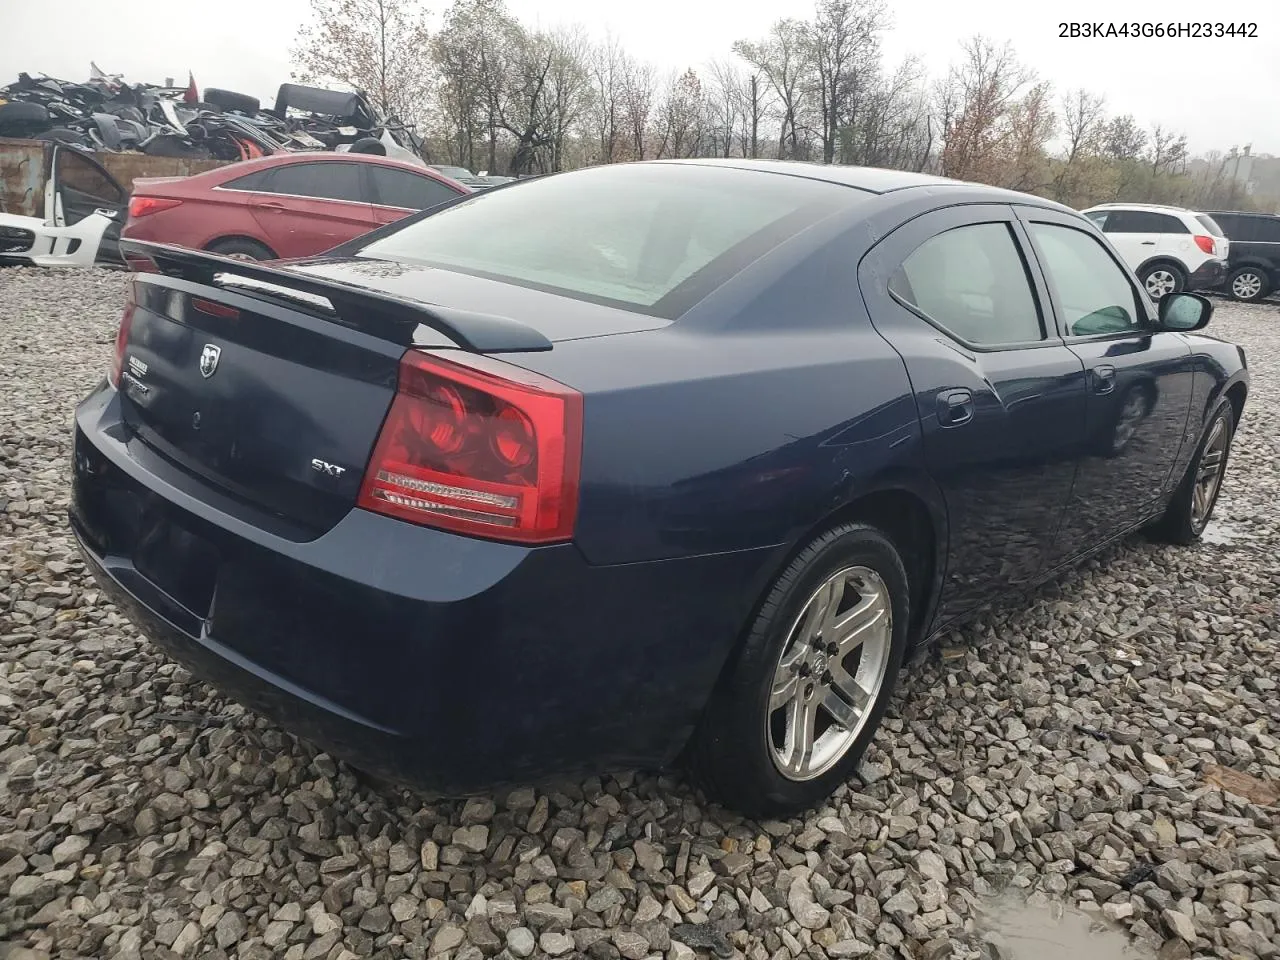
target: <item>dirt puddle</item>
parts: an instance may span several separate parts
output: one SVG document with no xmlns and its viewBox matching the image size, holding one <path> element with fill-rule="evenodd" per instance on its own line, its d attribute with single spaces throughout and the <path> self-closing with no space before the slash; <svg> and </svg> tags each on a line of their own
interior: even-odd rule
<svg viewBox="0 0 1280 960">
<path fill-rule="evenodd" d="M 1135 944 L 1125 931 L 1098 914 L 1084 912 L 1072 906 L 1056 903 L 1043 906 L 1028 903 L 1019 895 L 1008 893 L 989 902 L 978 917 L 979 932 L 996 949 L 991 953 L 1010 960 L 1154 960 L 1156 953 L 1143 945 Z"/>
</svg>

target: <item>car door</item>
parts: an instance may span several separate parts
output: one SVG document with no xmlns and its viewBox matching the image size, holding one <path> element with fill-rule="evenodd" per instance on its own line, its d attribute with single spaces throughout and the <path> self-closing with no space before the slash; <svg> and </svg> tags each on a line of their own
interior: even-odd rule
<svg viewBox="0 0 1280 960">
<path fill-rule="evenodd" d="M 121 263 L 118 243 L 127 203 L 126 191 L 105 168 L 84 153 L 59 145 L 53 149 L 46 189 L 46 219 L 59 227 L 73 226 L 97 215 L 103 231 L 98 241 L 97 260 L 112 263 Z"/>
<path fill-rule="evenodd" d="M 1160 231 L 1160 215 L 1140 210 L 1116 209 L 1109 211 L 1102 230 L 1130 268 L 1136 271 L 1146 262 L 1158 254 L 1166 238 Z"/>
<path fill-rule="evenodd" d="M 904 358 L 922 425 L 927 466 L 947 501 L 950 544 L 939 616 L 950 621 L 1008 588 L 1034 580 L 1045 565 L 1047 552 L 1069 497 L 1084 434 L 1086 396 L 1083 364 L 1055 332 L 1040 278 L 1028 269 L 1023 229 L 1009 205 L 981 205 L 948 208 L 914 219 L 882 240 L 863 260 L 859 269 L 860 286 L 876 326 Z"/>
<path fill-rule="evenodd" d="M 259 193 L 249 202 L 255 217 L 273 249 L 282 257 L 297 257 L 317 254 L 373 229 L 376 225 L 363 172 L 364 164 L 353 162 L 326 160 L 322 161 L 292 163 L 274 168 L 270 182 L 270 193 Z"/>
<path fill-rule="evenodd" d="M 1050 555 L 1052 564 L 1065 561 L 1149 518 L 1178 479 L 1171 470 L 1187 433 L 1192 393 L 1193 367 L 1191 348 L 1183 335 L 1154 329 L 1155 309 L 1132 275 L 1079 218 L 1035 207 L 1019 207 L 1050 297 L 1060 335 L 1088 372 L 1087 443 L 1078 467 L 1069 506 Z"/>
<path fill-rule="evenodd" d="M 421 174 L 386 166 L 371 164 L 367 168 L 371 184 L 374 217 L 379 224 L 391 223 L 417 211 L 429 209 L 456 198 L 462 192 L 425 173 Z"/>
</svg>

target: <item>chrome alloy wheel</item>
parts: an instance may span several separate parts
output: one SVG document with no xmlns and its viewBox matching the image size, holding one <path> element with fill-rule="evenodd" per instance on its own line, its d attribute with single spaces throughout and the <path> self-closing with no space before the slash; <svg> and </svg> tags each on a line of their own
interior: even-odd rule
<svg viewBox="0 0 1280 960">
<path fill-rule="evenodd" d="M 1262 288 L 1262 278 L 1258 273 L 1250 272 L 1244 272 L 1235 277 L 1232 282 L 1232 293 L 1239 300 L 1251 300 L 1258 297 Z"/>
<path fill-rule="evenodd" d="M 892 642 L 892 604 L 887 586 L 879 574 L 866 566 L 849 566 L 829 577 L 808 599 L 790 629 L 775 670 L 766 718 L 766 733 L 773 762 L 781 775 L 792 781 L 812 780 L 832 768 L 848 751 L 862 731 L 884 683 Z"/>
<path fill-rule="evenodd" d="M 1173 273 L 1163 268 L 1158 268 L 1150 273 L 1146 279 L 1146 289 L 1153 300 L 1159 300 L 1176 290 L 1177 281 Z"/>
<path fill-rule="evenodd" d="M 1226 465 L 1229 435 L 1225 419 L 1219 418 L 1214 424 L 1206 441 L 1197 470 L 1192 500 L 1192 526 L 1198 532 L 1204 528 L 1214 505 Z"/>
</svg>

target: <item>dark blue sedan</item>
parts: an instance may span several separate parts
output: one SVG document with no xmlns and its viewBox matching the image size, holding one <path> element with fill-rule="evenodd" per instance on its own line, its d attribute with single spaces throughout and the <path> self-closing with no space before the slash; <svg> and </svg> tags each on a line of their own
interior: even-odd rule
<svg viewBox="0 0 1280 960">
<path fill-rule="evenodd" d="M 76 411 L 72 526 L 103 588 L 173 657 L 242 701 L 362 768 L 433 792 L 462 793 L 555 775 L 683 761 L 715 798 L 751 814 L 810 807 L 850 775 L 878 725 L 903 662 L 932 636 L 993 598 L 1036 583 L 1139 527 L 1183 545 L 1197 540 L 1212 512 L 1249 385 L 1242 350 L 1201 334 L 1212 307 L 1198 295 L 1172 294 L 1156 308 L 1101 234 L 1077 213 L 1039 198 L 931 177 L 871 169 L 728 160 L 606 166 L 502 186 L 387 227 L 318 258 L 267 266 L 158 245 L 125 244 L 134 273 L 109 377 Z"/>
</svg>

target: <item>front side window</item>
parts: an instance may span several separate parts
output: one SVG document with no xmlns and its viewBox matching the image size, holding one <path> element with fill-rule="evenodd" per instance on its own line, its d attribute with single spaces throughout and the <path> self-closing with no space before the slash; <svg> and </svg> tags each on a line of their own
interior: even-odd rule
<svg viewBox="0 0 1280 960">
<path fill-rule="evenodd" d="M 1028 228 L 1039 250 L 1042 266 L 1071 336 L 1089 336 L 1120 333 L 1145 328 L 1145 315 L 1140 309 L 1136 293 L 1125 273 L 1094 237 L 1083 231 L 1054 224 L 1034 223 Z"/>
<path fill-rule="evenodd" d="M 752 171 L 675 164 L 671 165 L 609 165 L 529 181 L 518 188 L 481 192 L 402 227 L 361 249 L 360 256 L 428 265 L 672 317 L 699 290 L 704 294 L 755 258 L 823 215 L 866 193 L 824 182 Z"/>
<path fill-rule="evenodd" d="M 953 228 L 926 241 L 908 256 L 889 280 L 889 291 L 899 300 L 915 308 L 927 318 L 966 343 L 984 346 L 998 346 L 1044 340 L 1042 323 L 1023 260 L 1007 223 L 984 223 Z"/>
<path fill-rule="evenodd" d="M 347 201 L 352 202 L 368 202 L 362 189 L 359 164 L 343 162 L 316 162 L 293 164 L 276 168 L 271 183 L 271 192 L 309 198 Z"/>
</svg>

